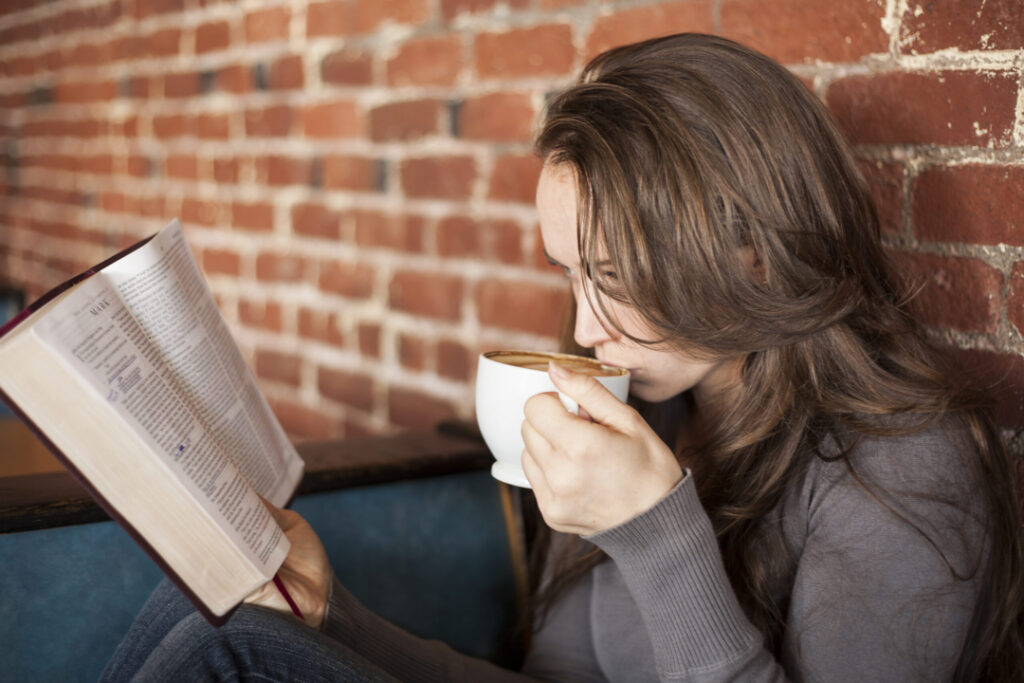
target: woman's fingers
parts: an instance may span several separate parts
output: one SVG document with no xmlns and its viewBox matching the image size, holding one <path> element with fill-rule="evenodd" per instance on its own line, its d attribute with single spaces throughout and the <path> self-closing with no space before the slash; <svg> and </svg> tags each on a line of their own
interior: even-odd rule
<svg viewBox="0 0 1024 683">
<path fill-rule="evenodd" d="M 593 376 L 573 372 L 562 366 L 552 362 L 549 366 L 548 374 L 558 390 L 577 403 L 581 410 L 581 414 L 594 421 L 623 432 L 634 425 L 634 411 L 621 401 Z"/>
</svg>

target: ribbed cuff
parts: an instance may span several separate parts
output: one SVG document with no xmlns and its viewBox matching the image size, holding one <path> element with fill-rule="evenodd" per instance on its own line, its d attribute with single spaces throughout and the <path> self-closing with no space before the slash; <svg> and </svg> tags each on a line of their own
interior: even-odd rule
<svg viewBox="0 0 1024 683">
<path fill-rule="evenodd" d="M 692 477 L 689 472 L 669 494 L 650 509 L 625 523 L 585 538 L 606 552 L 615 562 L 640 609 L 650 633 L 659 670 L 666 676 L 681 676 L 689 673 L 710 672 L 747 658 L 761 646 L 762 637 L 745 616 L 727 577 L 710 520 L 699 502 Z"/>
</svg>

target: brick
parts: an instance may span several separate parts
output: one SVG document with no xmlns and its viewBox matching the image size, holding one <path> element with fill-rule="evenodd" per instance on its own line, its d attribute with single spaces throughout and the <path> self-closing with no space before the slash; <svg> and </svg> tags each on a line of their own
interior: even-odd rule
<svg viewBox="0 0 1024 683">
<path fill-rule="evenodd" d="M 699 1 L 695 2 L 667 2 L 602 14 L 595 20 L 593 28 L 586 39 L 585 55 L 586 61 L 609 48 L 660 36 L 681 32 L 715 33 L 711 2 Z M 759 16 L 759 21 L 765 20 Z"/>
<path fill-rule="evenodd" d="M 482 78 L 505 78 L 564 75 L 572 71 L 575 55 L 570 26 L 566 24 L 549 24 L 526 29 L 513 30 L 502 33 L 483 33 L 477 36 L 474 52 L 475 63 L 478 76 Z"/>
<path fill-rule="evenodd" d="M 101 154 L 82 158 L 82 168 L 88 172 L 95 174 L 99 174 L 108 175 L 112 173 L 113 165 L 113 160 L 111 154 Z"/>
<path fill-rule="evenodd" d="M 298 332 L 300 337 L 320 341 L 340 347 L 344 347 L 345 337 L 340 327 L 337 314 L 314 310 L 302 307 L 299 311 Z"/>
<path fill-rule="evenodd" d="M 139 208 L 139 214 L 145 217 L 153 217 L 158 218 L 169 219 L 173 216 L 168 215 L 168 208 L 169 202 L 161 195 L 142 198 Z"/>
<path fill-rule="evenodd" d="M 913 11 L 905 12 L 901 18 L 900 31 L 900 50 L 914 54 L 921 54 L 952 48 L 963 51 L 986 50 L 1017 50 L 1024 42 L 1024 23 L 1021 19 L 1021 6 L 1018 0 L 990 0 L 967 2 L 960 0 L 931 0 L 915 4 Z"/>
<path fill-rule="evenodd" d="M 6 62 L 6 75 L 20 77 L 32 76 L 36 74 L 37 70 L 41 70 L 41 66 L 37 64 L 37 60 L 31 57 L 16 57 Z"/>
<path fill-rule="evenodd" d="M 407 197 L 420 198 L 469 199 L 476 176 L 476 165 L 473 158 L 465 156 L 450 156 L 407 159 L 400 164 L 400 175 L 403 190 Z"/>
<path fill-rule="evenodd" d="M 1003 303 L 1002 299 L 1003 277 L 1000 272 L 977 259 L 906 252 L 891 252 L 895 266 L 911 292 L 918 292 L 913 305 L 924 322 L 935 327 L 974 332 L 996 332 Z"/>
<path fill-rule="evenodd" d="M 437 345 L 437 356 L 436 365 L 438 375 L 452 380 L 465 382 L 469 381 L 476 356 L 476 354 L 457 342 L 442 340 Z"/>
<path fill-rule="evenodd" d="M 478 223 L 471 218 L 456 215 L 443 218 L 437 223 L 437 246 L 439 255 L 450 258 L 461 258 L 481 256 L 483 252 L 482 239 Z"/>
<path fill-rule="evenodd" d="M 290 55 L 275 60 L 271 65 L 268 85 L 270 90 L 288 90 L 301 89 L 304 85 L 303 62 L 301 55 Z"/>
<path fill-rule="evenodd" d="M 255 161 L 256 181 L 262 183 L 273 186 L 300 185 L 306 185 L 310 183 L 312 176 L 312 162 L 307 159 L 300 159 L 278 155 L 273 155 L 262 157 L 257 157 Z"/>
<path fill-rule="evenodd" d="M 341 295 L 349 298 L 362 299 L 369 298 L 373 293 L 373 287 L 374 273 L 372 267 L 362 264 L 348 263 L 332 260 L 321 263 L 318 287 L 323 291 Z"/>
<path fill-rule="evenodd" d="M 304 203 L 293 206 L 291 210 L 291 225 L 293 234 L 336 240 L 340 238 L 340 215 L 319 204 Z"/>
<path fill-rule="evenodd" d="M 405 141 L 438 134 L 442 109 L 442 102 L 434 99 L 426 99 L 391 103 L 375 108 L 369 112 L 369 135 L 373 141 Z"/>
<path fill-rule="evenodd" d="M 247 43 L 254 43 L 287 40 L 289 36 L 289 27 L 291 16 L 291 11 L 289 7 L 283 6 L 259 10 L 247 13 L 244 18 L 244 27 L 245 39 Z"/>
<path fill-rule="evenodd" d="M 136 19 L 144 19 L 153 16 L 175 13 L 179 13 L 184 10 L 185 0 L 136 0 L 130 4 L 135 8 L 133 14 Z"/>
<path fill-rule="evenodd" d="M 431 272 L 399 270 L 394 275 L 389 286 L 389 306 L 394 310 L 402 311 L 415 315 L 454 321 L 461 319 L 461 314 L 464 285 L 460 277 Z"/>
<path fill-rule="evenodd" d="M 273 206 L 264 202 L 250 202 L 234 201 L 232 205 L 232 227 L 256 231 L 272 231 L 274 226 L 274 213 Z"/>
<path fill-rule="evenodd" d="M 339 436 L 339 428 L 337 421 L 324 412 L 297 403 L 275 399 L 267 399 L 273 412 L 287 434 L 295 441 L 308 440 L 323 440 Z"/>
<path fill-rule="evenodd" d="M 351 7 L 352 30 L 357 33 L 366 33 L 376 30 L 382 23 L 407 24 L 423 24 L 429 17 L 431 3 L 427 0 L 354 0 Z"/>
<path fill-rule="evenodd" d="M 380 348 L 381 326 L 376 324 L 365 323 L 359 325 L 357 331 L 359 352 L 364 356 L 375 358 L 381 358 Z"/>
<path fill-rule="evenodd" d="M 256 276 L 258 281 L 285 282 L 299 282 L 313 279 L 313 265 L 306 259 L 299 256 L 278 253 L 279 252 L 263 252 L 258 255 L 256 261 Z"/>
<path fill-rule="evenodd" d="M 198 161 L 194 156 L 188 155 L 170 155 L 165 159 L 164 173 L 167 177 L 178 178 L 190 180 L 196 180 L 198 176 Z"/>
<path fill-rule="evenodd" d="M 112 121 L 111 128 L 111 134 L 117 136 L 128 138 L 135 138 L 139 136 L 140 121 L 140 117 L 136 116 L 129 116 L 124 119 Z"/>
<path fill-rule="evenodd" d="M 373 410 L 374 400 L 374 382 L 372 377 L 367 374 L 322 367 L 318 369 L 317 386 L 321 395 L 328 399 L 369 412 Z"/>
<path fill-rule="evenodd" d="M 195 118 L 195 131 L 197 136 L 202 139 L 210 139 L 225 140 L 230 138 L 230 120 L 228 114 L 201 114 Z"/>
<path fill-rule="evenodd" d="M 403 44 L 393 58 L 388 61 L 386 67 L 387 81 L 389 86 L 422 85 L 451 85 L 455 83 L 463 67 L 464 62 L 462 40 L 457 34 L 447 36 L 412 39 Z"/>
<path fill-rule="evenodd" d="M 350 48 L 344 48 L 330 53 L 324 57 L 321 63 L 320 74 L 324 83 L 340 85 L 369 85 L 373 83 L 373 65 L 372 56 L 366 51 Z"/>
<path fill-rule="evenodd" d="M 384 248 L 415 253 L 423 252 L 424 219 L 420 216 L 387 214 L 370 210 L 354 210 L 352 214 L 355 224 L 355 241 L 359 246 Z"/>
<path fill-rule="evenodd" d="M 245 129 L 247 137 L 284 137 L 290 135 L 293 119 L 293 113 L 292 108 L 286 105 L 277 105 L 259 109 L 250 109 L 245 111 Z"/>
<path fill-rule="evenodd" d="M 259 302 L 243 299 L 238 302 L 238 312 L 241 323 L 246 326 L 262 328 L 275 332 L 281 332 L 283 328 L 283 314 L 280 304 L 273 302 Z"/>
<path fill-rule="evenodd" d="M 155 116 L 152 121 L 152 129 L 154 136 L 160 139 L 165 139 L 185 136 L 190 135 L 193 131 L 193 119 L 180 115 L 172 115 L 168 116 Z"/>
<path fill-rule="evenodd" d="M 423 392 L 399 387 L 391 387 L 388 392 L 388 419 L 395 426 L 417 429 L 432 429 L 442 420 L 454 416 L 456 412 L 454 406 L 447 401 Z"/>
<path fill-rule="evenodd" d="M 298 314 L 298 334 L 300 338 L 321 341 L 325 335 L 326 319 L 326 313 L 305 307 L 300 307 Z"/>
<path fill-rule="evenodd" d="M 499 3 L 507 6 L 512 9 L 522 9 L 528 7 L 528 0 L 441 0 L 442 15 L 446 20 L 450 20 L 462 13 L 480 13 L 495 8 Z"/>
<path fill-rule="evenodd" d="M 885 234 L 895 235 L 901 232 L 903 221 L 904 187 L 904 169 L 902 164 L 864 161 L 860 164 L 878 213 L 881 231 Z"/>
<path fill-rule="evenodd" d="M 921 239 L 939 241 L 1024 246 L 1024 166 L 967 165 L 963 166 L 928 168 L 916 178 L 913 188 L 911 208 L 914 231 Z"/>
<path fill-rule="evenodd" d="M 306 35 L 310 37 L 329 36 L 345 36 L 349 31 L 350 21 L 347 17 L 347 2 L 343 0 L 331 0 L 324 2 L 314 2 L 309 4 L 307 11 Z"/>
<path fill-rule="evenodd" d="M 1010 290 L 1007 303 L 1007 312 L 1009 320 L 1019 333 L 1024 334 L 1024 261 L 1017 261 L 1013 266 L 1010 277 Z"/>
<path fill-rule="evenodd" d="M 855 61 L 868 54 L 888 52 L 889 37 L 881 26 L 886 14 L 886 3 L 882 0 L 864 0 L 857 2 L 834 2 L 830 0 L 751 0 L 723 0 L 721 10 L 722 35 L 761 51 L 783 63 L 815 60 L 844 62 Z"/>
<path fill-rule="evenodd" d="M 498 219 L 483 221 L 477 221 L 461 216 L 449 216 L 438 222 L 437 235 L 438 252 L 441 256 L 458 258 L 473 257 L 508 263 L 521 263 L 523 258 L 521 229 L 515 221 Z"/>
<path fill-rule="evenodd" d="M 183 72 L 181 73 L 173 73 L 165 75 L 163 79 L 163 93 L 165 98 L 184 98 L 193 97 L 199 93 L 200 89 L 200 83 L 199 74 L 195 72 Z"/>
<path fill-rule="evenodd" d="M 516 155 L 501 155 L 495 162 L 490 180 L 488 194 L 490 199 L 531 204 L 535 201 L 536 186 L 541 172 L 542 162 L 534 154 Z"/>
<path fill-rule="evenodd" d="M 131 155 L 125 159 L 125 170 L 128 175 L 139 178 L 146 178 L 151 176 L 153 171 L 152 163 L 149 157 L 142 155 Z"/>
<path fill-rule="evenodd" d="M 474 140 L 528 142 L 532 140 L 535 117 L 534 107 L 528 94 L 502 92 L 469 99 L 461 103 L 457 111 L 457 137 Z"/>
<path fill-rule="evenodd" d="M 210 227 L 222 225 L 225 221 L 226 207 L 219 202 L 189 198 L 184 198 L 181 204 L 181 219 L 183 223 Z"/>
<path fill-rule="evenodd" d="M 93 43 L 83 43 L 74 46 L 68 51 L 67 60 L 67 66 L 76 67 L 96 67 L 104 64 L 108 62 L 110 58 L 111 47 L 108 45 L 101 45 Z"/>
<path fill-rule="evenodd" d="M 523 262 L 522 231 L 517 222 L 510 220 L 493 220 L 486 224 L 487 241 L 487 256 L 504 263 L 514 264 Z"/>
<path fill-rule="evenodd" d="M 101 194 L 99 204 L 103 211 L 113 213 L 128 213 L 127 199 L 123 194 L 112 192 L 105 192 Z M 181 221 L 193 222 L 187 220 L 183 213 Z"/>
<path fill-rule="evenodd" d="M 340 155 L 328 155 L 323 160 L 323 172 L 322 183 L 325 188 L 358 191 L 376 191 L 377 167 L 375 160 L 363 157 Z"/>
<path fill-rule="evenodd" d="M 301 360 L 297 355 L 265 350 L 256 350 L 254 360 L 256 375 L 261 378 L 297 387 L 301 384 Z"/>
<path fill-rule="evenodd" d="M 213 178 L 217 183 L 230 184 L 234 184 L 238 182 L 239 178 L 239 164 L 237 159 L 220 158 L 213 160 Z"/>
<path fill-rule="evenodd" d="M 421 371 L 425 368 L 427 352 L 426 343 L 421 337 L 413 337 L 403 334 L 398 338 L 398 359 L 401 366 L 411 370 Z"/>
<path fill-rule="evenodd" d="M 1016 353 L 1005 353 L 983 350 L 951 349 L 950 352 L 960 372 L 958 379 L 962 379 L 966 385 L 978 387 L 990 397 L 993 403 L 993 415 L 998 425 L 1008 428 L 1017 429 L 1024 423 L 1024 357 Z M 1017 459 L 1023 464 L 1024 460 Z"/>
<path fill-rule="evenodd" d="M 513 281 L 493 279 L 486 279 L 478 285 L 475 296 L 479 320 L 482 325 L 528 332 L 540 335 L 555 336 L 558 332 L 570 298 L 566 288 L 545 286 L 528 281 Z"/>
<path fill-rule="evenodd" d="M 71 81 L 58 84 L 54 91 L 55 100 L 60 103 L 83 103 L 109 101 L 117 97 L 117 86 L 114 81 L 90 82 Z"/>
<path fill-rule="evenodd" d="M 364 129 L 362 117 L 356 102 L 348 100 L 340 100 L 304 107 L 302 114 L 303 133 L 306 137 L 317 138 L 328 138 L 332 139 L 357 137 L 361 135 Z"/>
<path fill-rule="evenodd" d="M 196 28 L 195 37 L 195 50 L 196 54 L 203 54 L 225 49 L 230 45 L 230 29 L 229 24 L 225 21 L 220 21 L 200 25 Z"/>
<path fill-rule="evenodd" d="M 114 39 L 111 44 L 112 54 L 112 61 L 118 61 L 133 60 L 143 56 L 147 56 L 150 46 L 149 39 L 154 33 L 149 36 L 130 35 L 118 37 Z"/>
<path fill-rule="evenodd" d="M 201 260 L 203 271 L 208 275 L 220 275 L 239 276 L 241 272 L 241 257 L 237 252 L 227 249 L 221 249 L 209 248 L 202 251 Z"/>
<path fill-rule="evenodd" d="M 252 89 L 252 72 L 249 67 L 241 65 L 231 65 L 221 68 L 217 73 L 217 81 L 221 89 L 231 93 L 240 94 L 249 93 Z"/>
<path fill-rule="evenodd" d="M 829 87 L 826 100 L 840 126 L 855 144 L 927 144 L 1007 147 L 1011 145 L 1017 94 L 1016 75 L 948 71 L 937 73 L 889 73 L 850 77 L 838 80 Z"/>
</svg>

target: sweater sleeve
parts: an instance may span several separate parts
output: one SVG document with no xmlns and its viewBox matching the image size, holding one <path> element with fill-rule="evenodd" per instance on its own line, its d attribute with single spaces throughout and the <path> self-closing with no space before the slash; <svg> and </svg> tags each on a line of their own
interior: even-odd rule
<svg viewBox="0 0 1024 683">
<path fill-rule="evenodd" d="M 643 617 L 653 646 L 660 678 L 665 681 L 779 681 L 790 677 L 797 680 L 858 681 L 949 680 L 962 647 L 978 591 L 979 566 L 984 557 L 984 516 L 969 500 L 972 482 L 963 451 L 934 436 L 866 440 L 852 458 L 852 471 L 842 462 L 817 462 L 799 489 L 780 508 L 779 522 L 796 557 L 779 662 L 762 645 L 762 636 L 743 614 L 726 574 L 712 526 L 699 501 L 689 474 L 669 495 L 645 513 L 619 526 L 588 537 L 614 560 Z"/>
<path fill-rule="evenodd" d="M 374 665 L 401 681 L 420 681 L 427 683 L 490 681 L 497 683 L 522 683 L 533 679 L 502 668 L 482 659 L 467 656 L 457 652 L 441 641 L 419 638 L 380 618 L 363 605 L 334 578 L 322 629 L 325 634 L 346 645 Z"/>
<path fill-rule="evenodd" d="M 660 679 L 664 681 L 725 681 L 740 678 L 753 681 L 776 681 L 785 679 L 782 669 L 761 646 L 761 635 L 745 616 L 729 583 L 711 524 L 697 497 L 692 476 L 688 473 L 677 487 L 652 508 L 624 524 L 588 537 L 612 558 L 622 575 L 643 617 L 653 648 Z"/>
</svg>

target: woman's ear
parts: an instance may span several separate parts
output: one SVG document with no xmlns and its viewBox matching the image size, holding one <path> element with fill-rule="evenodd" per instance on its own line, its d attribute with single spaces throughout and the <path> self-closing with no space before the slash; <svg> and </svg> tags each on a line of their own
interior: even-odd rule
<svg viewBox="0 0 1024 683">
<path fill-rule="evenodd" d="M 763 262 L 752 246 L 744 246 L 739 249 L 740 261 L 747 271 L 753 275 L 757 282 L 763 285 L 767 283 L 765 270 Z"/>
</svg>

